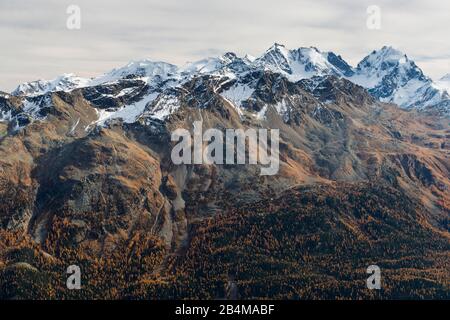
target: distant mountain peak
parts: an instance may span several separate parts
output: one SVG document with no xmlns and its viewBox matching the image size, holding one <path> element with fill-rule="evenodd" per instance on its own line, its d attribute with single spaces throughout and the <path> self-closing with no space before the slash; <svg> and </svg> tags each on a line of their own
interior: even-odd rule
<svg viewBox="0 0 450 320">
<path fill-rule="evenodd" d="M 368 89 L 372 95 L 384 102 L 394 103 L 405 109 L 414 108 L 421 109 L 438 104 L 442 101 L 447 99 L 447 95 L 428 77 L 422 71 L 407 55 L 391 46 L 383 46 L 381 49 L 373 51 L 360 62 L 355 71 L 355 75 L 348 79 Z"/>
<path fill-rule="evenodd" d="M 165 62 L 159 61 L 154 61 L 147 59 L 139 60 L 132 61 L 127 64 L 123 67 L 116 69 L 114 69 L 107 73 L 101 76 L 97 77 L 93 79 L 91 85 L 96 85 L 108 82 L 112 82 L 124 78 L 139 78 L 147 79 L 152 78 L 157 76 L 162 77 L 166 77 L 172 74 L 177 72 L 177 66 Z"/>
<path fill-rule="evenodd" d="M 282 44 L 275 42 L 272 46 L 267 49 L 266 52 L 271 52 L 269 51 L 277 50 L 286 49 L 285 45 L 283 44 Z"/>
<path fill-rule="evenodd" d="M 233 52 L 227 52 L 221 57 L 224 59 L 228 59 L 226 60 L 232 61 L 236 59 L 237 57 L 237 55 Z"/>
<path fill-rule="evenodd" d="M 389 55 L 404 55 L 404 53 L 397 49 L 391 46 L 385 45 L 379 50 L 379 51 Z"/>
<path fill-rule="evenodd" d="M 244 60 L 245 60 L 250 63 L 253 63 L 256 59 L 257 58 L 249 54 L 246 54 L 244 58 Z"/>
<path fill-rule="evenodd" d="M 12 93 L 12 95 L 21 95 L 34 96 L 44 94 L 50 91 L 69 91 L 74 89 L 78 87 L 88 85 L 90 79 L 82 78 L 75 75 L 76 74 L 68 73 L 67 74 L 63 74 L 51 80 L 39 80 L 28 82 L 23 83 L 18 86 Z"/>
<path fill-rule="evenodd" d="M 384 46 L 379 50 L 374 50 L 368 55 L 358 64 L 357 69 L 360 70 L 370 69 L 385 70 L 389 68 L 394 66 L 399 63 L 404 63 L 409 61 L 408 56 L 400 51 L 390 46 Z"/>
</svg>

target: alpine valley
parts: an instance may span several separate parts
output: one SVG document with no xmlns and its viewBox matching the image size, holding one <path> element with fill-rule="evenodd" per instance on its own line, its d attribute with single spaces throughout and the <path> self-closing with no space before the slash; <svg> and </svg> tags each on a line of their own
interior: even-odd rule
<svg viewBox="0 0 450 320">
<path fill-rule="evenodd" d="M 312 47 L 290 50 L 276 43 L 258 58 L 230 53 L 180 66 L 147 60 L 133 62 L 90 80 L 67 73 L 51 81 L 41 80 L 20 84 L 12 93 L 0 92 L 0 299 L 263 299 L 450 299 L 450 75 L 434 82 L 405 54 L 389 46 L 369 53 L 356 67 L 349 65 L 341 56 Z M 171 160 L 171 132 L 180 127 L 192 131 L 194 121 L 202 121 L 204 129 L 279 129 L 280 170 L 276 176 L 261 176 L 259 165 L 174 165 Z M 381 290 L 368 290 L 366 267 L 377 264 L 381 271 Z M 81 271 L 81 290 L 67 290 L 67 266 L 78 265 Z"/>
</svg>

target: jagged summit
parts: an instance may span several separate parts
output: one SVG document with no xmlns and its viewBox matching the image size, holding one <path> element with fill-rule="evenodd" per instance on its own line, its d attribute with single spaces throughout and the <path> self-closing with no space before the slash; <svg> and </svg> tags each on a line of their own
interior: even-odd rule
<svg viewBox="0 0 450 320">
<path fill-rule="evenodd" d="M 246 67 L 252 63 L 249 58 L 242 58 L 238 57 L 234 52 L 228 52 L 218 57 L 210 57 L 193 62 L 188 63 L 179 69 L 182 76 L 186 78 L 190 78 L 198 74 L 224 74 L 228 72 L 236 72 L 243 71 Z"/>
<path fill-rule="evenodd" d="M 381 78 L 390 72 L 394 68 L 400 64 L 404 64 L 410 62 L 405 54 L 391 47 L 384 46 L 382 49 L 373 51 L 368 55 L 357 65 L 356 70 L 357 74 L 363 75 L 370 81 L 374 84 L 378 82 Z"/>
<path fill-rule="evenodd" d="M 256 60 L 257 65 L 267 68 L 275 72 L 283 72 L 289 78 L 294 81 L 306 78 L 310 78 L 317 75 L 352 75 L 351 67 L 339 57 L 333 54 L 326 52 L 322 52 L 315 47 L 302 47 L 295 49 L 289 50 L 283 45 L 275 43 L 261 57 Z"/>
<path fill-rule="evenodd" d="M 414 108 L 421 109 L 442 103 L 448 99 L 448 95 L 434 84 L 432 80 L 424 74 L 422 70 L 404 53 L 390 46 L 385 46 L 380 49 L 372 52 L 367 56 L 357 65 L 354 76 L 351 77 L 350 80 L 366 88 L 377 98 L 384 102 L 394 103 L 406 109 Z"/>
</svg>

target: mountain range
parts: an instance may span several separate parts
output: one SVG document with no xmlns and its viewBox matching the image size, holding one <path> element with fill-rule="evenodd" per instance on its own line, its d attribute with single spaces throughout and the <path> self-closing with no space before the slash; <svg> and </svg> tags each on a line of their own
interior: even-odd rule
<svg viewBox="0 0 450 320">
<path fill-rule="evenodd" d="M 65 74 L 53 80 L 40 80 L 20 84 L 11 94 L 15 96 L 36 97 L 50 92 L 63 91 L 70 91 L 77 88 L 91 87 L 108 83 L 112 83 L 125 79 L 139 79 L 147 83 L 156 91 L 169 88 L 177 88 L 199 74 L 205 74 L 221 77 L 225 77 L 238 82 L 231 92 L 224 92 L 225 96 L 240 93 L 242 97 L 233 97 L 239 106 L 244 99 L 250 98 L 252 89 L 244 78 L 251 72 L 266 70 L 281 74 L 292 82 L 308 79 L 317 76 L 332 75 L 346 79 L 367 89 L 371 94 L 382 102 L 393 103 L 404 109 L 436 109 L 447 114 L 450 110 L 449 79 L 448 75 L 440 80 L 435 82 L 425 75 L 419 67 L 405 54 L 391 47 L 385 46 L 379 50 L 373 51 L 354 67 L 350 66 L 342 57 L 332 52 L 322 52 L 313 47 L 288 50 L 282 45 L 276 43 L 262 54 L 258 59 L 248 55 L 242 58 L 233 53 L 228 53 L 216 58 L 208 58 L 180 67 L 171 64 L 146 60 L 132 62 L 121 68 L 113 70 L 103 75 L 90 79 L 77 77 L 73 74 Z"/>
<path fill-rule="evenodd" d="M 338 55 L 313 48 L 288 49 L 276 43 L 258 58 L 230 53 L 178 67 L 164 62 L 136 61 L 89 80 L 68 74 L 51 81 L 24 83 L 11 93 L 0 93 L 0 299 L 191 299 L 202 298 L 231 299 L 241 298 L 308 299 L 450 299 L 450 166 L 448 76 L 434 83 L 407 56 L 388 46 L 373 52 L 353 68 Z M 177 164 L 171 162 L 171 132 L 181 128 L 192 131 L 194 121 L 203 122 L 203 129 L 279 129 L 280 171 L 274 176 L 261 176 L 259 165 Z M 68 265 L 78 265 L 82 271 L 82 290 L 67 290 L 65 277 Z M 366 285 L 367 266 L 378 265 L 382 273 L 382 290 L 369 290 Z"/>
</svg>

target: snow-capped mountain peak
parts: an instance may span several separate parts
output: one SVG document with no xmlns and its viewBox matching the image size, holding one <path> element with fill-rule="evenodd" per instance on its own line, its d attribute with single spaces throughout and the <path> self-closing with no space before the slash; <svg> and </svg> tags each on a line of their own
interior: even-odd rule
<svg viewBox="0 0 450 320">
<path fill-rule="evenodd" d="M 235 78 L 239 74 L 243 72 L 248 71 L 253 62 L 250 57 L 246 57 L 242 58 L 238 57 L 234 52 L 228 52 L 218 57 L 211 57 L 197 61 L 188 63 L 179 70 L 183 78 L 189 78 L 198 74 L 225 75 Z"/>
<path fill-rule="evenodd" d="M 421 75 L 421 71 L 415 66 L 414 62 L 410 61 L 404 53 L 389 46 L 385 46 L 379 50 L 374 50 L 357 65 L 356 72 L 356 76 L 354 79 L 360 84 L 366 87 L 374 87 L 379 85 L 383 78 L 397 68 L 401 68 L 403 70 L 411 68 L 417 70 Z"/>
<path fill-rule="evenodd" d="M 244 60 L 248 63 L 253 63 L 256 59 L 257 58 L 249 54 L 246 54 L 244 58 Z"/>
<path fill-rule="evenodd" d="M 18 95 L 35 96 L 43 94 L 50 91 L 69 91 L 79 87 L 85 86 L 89 84 L 90 79 L 82 78 L 77 76 L 73 74 L 64 74 L 52 80 L 38 80 L 21 84 L 12 92 L 12 95 Z"/>
<path fill-rule="evenodd" d="M 347 79 L 368 89 L 372 95 L 384 102 L 394 103 L 403 108 L 415 108 L 422 109 L 439 103 L 443 100 L 448 99 L 448 95 L 442 90 L 428 77 L 421 70 L 407 55 L 400 51 L 389 46 L 384 46 L 379 50 L 375 50 L 363 59 L 358 65 L 353 76 Z"/>
<path fill-rule="evenodd" d="M 394 64 L 398 62 L 403 59 L 406 59 L 407 57 L 404 53 L 390 46 L 384 46 L 379 50 L 374 50 L 359 63 L 357 67 L 358 69 L 373 68 L 386 68 L 388 63 L 390 62 Z"/>
<path fill-rule="evenodd" d="M 233 53 L 227 53 L 222 56 L 216 57 L 210 57 L 193 62 L 189 62 L 182 68 L 182 72 L 187 75 L 189 74 L 202 73 L 202 74 L 211 73 L 215 72 L 221 69 L 233 61 L 237 56 Z"/>
<path fill-rule="evenodd" d="M 276 72 L 282 71 L 288 78 L 294 81 L 319 75 L 328 75 L 349 76 L 353 74 L 352 68 L 340 57 L 330 52 L 322 52 L 314 47 L 302 47 L 292 50 L 288 50 L 285 46 L 275 43 L 259 58 L 254 63 Z"/>
<path fill-rule="evenodd" d="M 35 96 L 44 94 L 48 92 L 61 91 L 70 91 L 75 89 L 90 86 L 94 86 L 114 82 L 121 79 L 140 79 L 147 82 L 155 79 L 164 80 L 177 74 L 178 70 L 177 66 L 167 63 L 145 59 L 145 60 L 132 61 L 123 67 L 112 70 L 100 76 L 90 79 L 79 77 L 73 74 L 64 74 L 52 80 L 39 80 L 31 82 L 27 82 L 19 85 L 12 93 L 12 95 Z"/>
<path fill-rule="evenodd" d="M 290 52 L 294 60 L 300 68 L 303 67 L 305 72 L 312 72 L 322 74 L 327 74 L 335 72 L 334 66 L 328 62 L 327 55 L 328 54 L 320 52 L 317 48 L 313 47 L 306 48 L 301 46 L 301 48 L 295 49 Z"/>
<path fill-rule="evenodd" d="M 271 70 L 277 71 L 282 71 L 288 74 L 292 74 L 290 63 L 290 52 L 281 44 L 276 43 L 268 49 L 265 52 L 261 57 L 255 60 L 255 63 L 259 66 L 267 68 Z"/>
<path fill-rule="evenodd" d="M 241 57 L 230 51 L 220 56 L 207 58 L 178 67 L 172 64 L 145 59 L 131 62 L 120 68 L 111 71 L 92 79 L 84 79 L 71 74 L 66 74 L 50 81 L 42 80 L 21 84 L 12 95 L 34 96 L 56 91 L 69 91 L 76 88 L 102 85 L 129 79 L 144 81 L 149 86 L 147 94 L 155 98 L 157 94 L 168 88 L 178 87 L 198 76 L 226 77 L 224 84 L 231 85 L 223 96 L 239 105 L 240 97 L 246 97 L 254 90 L 255 70 L 257 73 L 268 71 L 282 75 L 292 82 L 319 76 L 332 75 L 346 79 L 365 88 L 375 97 L 384 102 L 394 103 L 403 108 L 415 108 L 420 109 L 438 105 L 450 105 L 450 74 L 445 76 L 441 80 L 433 82 L 406 54 L 390 46 L 385 46 L 370 53 L 354 69 L 341 56 L 331 52 L 323 52 L 315 47 L 300 47 L 296 49 L 289 49 L 276 42 L 258 58 L 248 55 Z M 130 89 L 126 89 L 123 94 L 127 93 Z"/>
<path fill-rule="evenodd" d="M 133 61 L 129 63 L 123 67 L 113 70 L 103 75 L 93 79 L 90 85 L 96 85 L 116 81 L 120 79 L 130 79 L 128 78 L 137 79 L 135 78 L 141 79 L 145 81 L 149 81 L 156 77 L 163 79 L 173 76 L 178 72 L 178 67 L 174 65 L 164 62 L 157 61 L 153 61 L 148 59 Z"/>
</svg>

